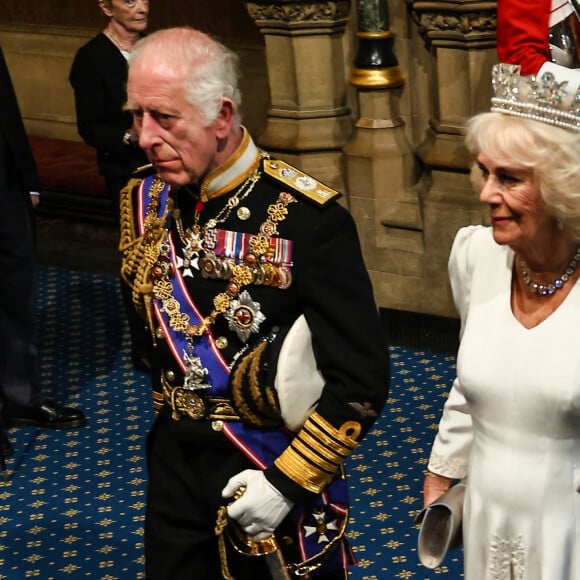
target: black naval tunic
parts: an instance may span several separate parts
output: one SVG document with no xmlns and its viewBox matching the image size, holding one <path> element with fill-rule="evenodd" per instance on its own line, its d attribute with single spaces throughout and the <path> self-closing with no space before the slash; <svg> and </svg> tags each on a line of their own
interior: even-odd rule
<svg viewBox="0 0 580 580">
<path fill-rule="evenodd" d="M 340 464 L 374 423 L 387 399 L 389 383 L 389 362 L 383 332 L 359 245 L 355 223 L 348 211 L 337 202 L 338 194 L 293 168 L 258 151 L 246 132 L 240 149 L 257 152 L 253 163 L 237 162 L 221 171 L 211 173 L 200 189 L 183 188 L 170 194 L 174 207 L 168 224 L 187 290 L 199 311 L 206 316 L 214 310 L 214 299 L 227 288 L 229 280 L 216 277 L 203 249 L 192 261 L 184 251 L 185 233 L 196 220 L 202 231 L 209 230 L 257 234 L 283 192 L 292 196 L 284 206 L 288 213 L 276 216 L 277 237 L 290 241 L 285 250 L 291 276 L 279 273 L 267 278 L 271 285 L 252 283 L 241 288 L 250 294 L 250 308 L 261 313 L 251 335 L 240 337 L 235 326 L 222 314 L 217 315 L 210 331 L 227 363 L 242 359 L 260 337 L 278 334 L 303 314 L 310 328 L 318 367 L 326 382 L 314 414 L 319 422 L 339 442 L 325 450 L 304 439 L 310 450 L 305 454 L 303 446 L 287 450 L 264 472 L 269 481 L 295 503 L 310 503 L 328 484 L 328 453 Z M 257 468 L 222 434 L 219 421 L 193 420 L 186 416 L 174 420 L 160 380 L 181 386 L 185 378 L 159 328 L 152 328 L 157 344 L 152 377 L 157 418 L 147 442 L 150 471 L 146 528 L 146 559 L 150 578 L 185 578 L 194 568 L 199 578 L 214 578 L 216 546 L 213 527 L 216 511 L 223 502 L 219 493 L 229 478 L 245 468 Z M 251 190 L 230 211 L 225 204 L 244 187 Z M 275 358 L 264 361 L 266 371 L 260 379 L 271 380 Z M 251 187 L 247 179 L 258 166 L 259 178 Z M 139 187 L 128 188 L 125 199 L 135 196 Z M 130 250 L 124 250 L 124 269 L 129 262 Z M 211 179 L 219 180 L 220 187 L 212 189 Z M 256 569 L 247 571 L 248 577 L 256 577 Z M 240 568 L 233 577 L 246 577 Z M 217 221 L 214 228 L 206 227 L 212 219 Z M 294 438 L 298 442 L 306 426 Z M 200 551 L 198 559 L 190 553 Z"/>
</svg>

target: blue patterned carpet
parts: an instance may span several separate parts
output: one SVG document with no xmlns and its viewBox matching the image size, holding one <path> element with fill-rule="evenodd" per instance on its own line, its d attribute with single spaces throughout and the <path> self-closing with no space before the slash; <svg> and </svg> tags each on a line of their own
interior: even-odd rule
<svg viewBox="0 0 580 580">
<path fill-rule="evenodd" d="M 145 434 L 153 418 L 147 376 L 132 370 L 129 360 L 129 349 L 117 280 L 110 277 L 43 267 L 39 269 L 38 315 L 43 387 L 58 400 L 85 410 L 90 424 L 81 430 L 61 431 L 15 428 L 8 431 L 17 453 L 8 460 L 9 480 L 0 484 L 0 580 L 87 578 L 95 580 L 129 580 L 143 578 L 143 528 L 146 474 L 144 459 Z M 421 504 L 422 473 L 445 397 L 454 373 L 454 358 L 393 345 L 392 352 L 393 382 L 389 402 L 372 432 L 348 460 L 353 506 L 349 534 L 360 565 L 350 571 L 351 580 L 407 579 L 422 580 L 462 578 L 460 550 L 440 569 L 430 572 L 418 563 L 413 519 Z"/>
</svg>

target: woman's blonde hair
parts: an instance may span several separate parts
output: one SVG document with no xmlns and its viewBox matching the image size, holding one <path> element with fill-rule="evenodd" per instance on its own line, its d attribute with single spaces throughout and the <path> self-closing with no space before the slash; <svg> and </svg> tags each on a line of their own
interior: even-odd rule
<svg viewBox="0 0 580 580">
<path fill-rule="evenodd" d="M 580 241 L 580 132 L 560 128 L 542 122 L 501 113 L 487 112 L 475 116 L 467 123 L 466 146 L 474 154 L 481 152 L 498 164 L 516 165 L 532 170 L 535 182 L 538 187 L 547 209 L 577 241 Z"/>
</svg>

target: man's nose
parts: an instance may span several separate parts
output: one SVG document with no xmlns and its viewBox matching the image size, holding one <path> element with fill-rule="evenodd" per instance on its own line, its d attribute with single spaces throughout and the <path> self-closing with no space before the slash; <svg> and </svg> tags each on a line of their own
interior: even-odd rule
<svg viewBox="0 0 580 580">
<path fill-rule="evenodd" d="M 142 117 L 138 126 L 139 142 L 139 146 L 143 149 L 148 149 L 159 140 L 158 131 L 159 125 L 152 116 L 148 112 L 144 112 Z"/>
</svg>

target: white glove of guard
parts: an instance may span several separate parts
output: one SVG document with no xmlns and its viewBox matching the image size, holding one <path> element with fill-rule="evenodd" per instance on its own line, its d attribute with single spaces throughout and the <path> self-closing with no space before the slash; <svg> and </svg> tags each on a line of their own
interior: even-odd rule
<svg viewBox="0 0 580 580">
<path fill-rule="evenodd" d="M 254 541 L 261 541 L 271 536 L 275 530 L 292 508 L 294 503 L 281 494 L 266 478 L 262 471 L 249 469 L 241 472 L 230 479 L 222 491 L 222 497 L 226 498 L 233 497 L 236 491 L 241 487 L 245 487 L 245 491 L 241 497 L 228 506 L 228 516 L 237 521 L 245 533 Z"/>
</svg>

